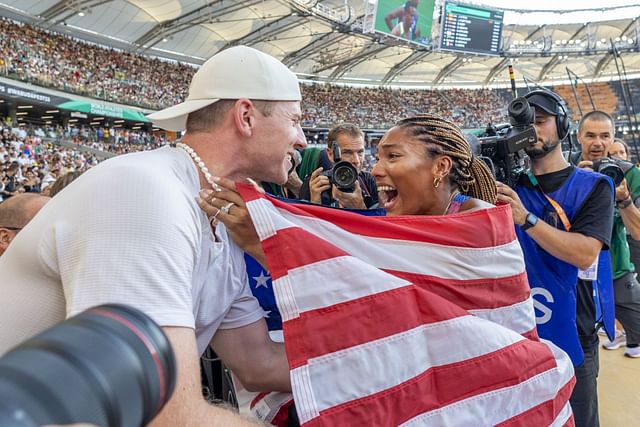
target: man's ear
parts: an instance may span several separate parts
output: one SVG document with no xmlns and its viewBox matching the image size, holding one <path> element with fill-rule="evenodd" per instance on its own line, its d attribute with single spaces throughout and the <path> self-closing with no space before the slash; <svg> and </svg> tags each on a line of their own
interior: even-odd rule
<svg viewBox="0 0 640 427">
<path fill-rule="evenodd" d="M 5 228 L 0 227 L 0 254 L 4 253 L 8 247 L 15 236 L 15 233 L 10 230 L 8 230 Z"/>
<path fill-rule="evenodd" d="M 327 153 L 328 159 L 332 162 L 330 163 L 335 163 L 334 157 L 333 154 L 333 150 L 331 148 L 327 147 Z M 336 143 L 335 141 L 334 143 Z"/>
<path fill-rule="evenodd" d="M 235 103 L 230 112 L 233 122 L 235 125 L 237 130 L 242 136 L 249 137 L 251 136 L 255 127 L 257 110 L 250 99 L 238 99 Z"/>
</svg>

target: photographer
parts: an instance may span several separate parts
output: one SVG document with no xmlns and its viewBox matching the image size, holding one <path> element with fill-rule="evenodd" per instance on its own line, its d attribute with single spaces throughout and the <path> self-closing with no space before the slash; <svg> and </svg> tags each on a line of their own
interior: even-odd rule
<svg viewBox="0 0 640 427">
<path fill-rule="evenodd" d="M 358 209 L 367 209 L 377 207 L 378 197 L 375 180 L 370 173 L 362 170 L 364 159 L 364 133 L 357 126 L 350 124 L 342 124 L 334 127 L 329 131 L 327 152 L 330 161 L 334 164 L 338 161 L 334 154 L 334 143 L 339 147 L 341 160 L 351 163 L 358 173 L 358 178 L 355 183 L 353 191 L 342 191 L 333 185 L 329 177 L 324 173 L 322 167 L 317 168 L 303 183 L 300 193 L 299 199 L 310 201 L 314 203 L 343 208 Z"/>
<path fill-rule="evenodd" d="M 626 236 L 627 230 L 635 240 L 640 238 L 640 211 L 637 207 L 640 203 L 640 171 L 630 163 L 617 160 L 615 164 L 624 175 L 616 188 L 615 201 L 615 210 L 611 241 L 611 250 L 616 316 L 626 331 L 626 357 L 640 358 L 640 285 L 635 276 L 635 267 L 632 263 L 629 247 Z M 604 112 L 596 110 L 585 114 L 579 123 L 578 138 L 583 152 L 573 160 L 579 159 L 579 167 L 592 168 L 597 171 L 602 170 L 602 165 L 611 164 L 605 156 L 613 145 L 615 128 L 612 117 Z M 621 336 L 612 342 L 606 342 L 602 347 L 612 350 L 624 345 L 625 337 Z"/>
<path fill-rule="evenodd" d="M 609 180 L 604 176 L 572 166 L 563 157 L 560 141 L 568 135 L 569 119 L 565 102 L 553 93 L 541 90 L 531 92 L 525 96 L 535 111 L 534 127 L 537 135 L 536 143 L 524 149 L 532 161 L 529 174 L 522 175 L 514 190 L 501 183 L 497 184 L 498 200 L 510 204 L 518 237 L 523 250 L 527 273 L 532 291 L 539 336 L 553 342 L 569 354 L 575 366 L 576 384 L 570 400 L 577 426 L 599 426 L 597 396 L 598 342 L 592 284 L 599 282 L 578 282 L 578 271 L 588 269 L 597 260 L 601 250 L 609 245 L 613 216 L 613 189 Z"/>
</svg>

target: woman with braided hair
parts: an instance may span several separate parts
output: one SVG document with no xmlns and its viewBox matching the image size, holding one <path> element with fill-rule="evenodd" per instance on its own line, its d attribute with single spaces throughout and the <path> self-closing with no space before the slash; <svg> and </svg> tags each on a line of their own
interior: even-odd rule
<svg viewBox="0 0 640 427">
<path fill-rule="evenodd" d="M 388 215 L 444 215 L 458 212 L 491 207 L 496 199 L 496 186 L 494 178 L 484 162 L 472 154 L 471 148 L 458 127 L 454 124 L 435 115 L 426 114 L 401 120 L 385 134 L 378 146 L 379 159 L 372 171 L 378 186 L 380 206 L 386 208 Z"/>
</svg>

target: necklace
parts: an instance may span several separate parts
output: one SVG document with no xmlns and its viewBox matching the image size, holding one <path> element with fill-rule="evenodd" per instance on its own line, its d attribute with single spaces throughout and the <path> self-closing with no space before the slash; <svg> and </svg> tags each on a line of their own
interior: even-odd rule
<svg viewBox="0 0 640 427">
<path fill-rule="evenodd" d="M 204 175 L 205 179 L 211 186 L 214 190 L 218 190 L 219 186 L 213 181 L 213 177 L 204 162 L 195 151 L 194 149 L 187 145 L 183 143 L 177 143 L 176 147 L 181 149 L 187 152 Z"/>
<path fill-rule="evenodd" d="M 449 200 L 448 204 L 443 214 L 443 215 L 447 215 L 448 212 L 455 197 L 459 192 L 457 190 L 453 192 L 450 197 Z"/>
</svg>

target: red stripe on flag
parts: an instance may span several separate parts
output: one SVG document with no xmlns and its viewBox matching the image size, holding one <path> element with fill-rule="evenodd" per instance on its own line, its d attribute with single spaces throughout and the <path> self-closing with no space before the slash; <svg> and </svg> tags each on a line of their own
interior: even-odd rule
<svg viewBox="0 0 640 427">
<path fill-rule="evenodd" d="M 422 325 L 468 315 L 465 311 L 429 291 L 411 285 L 319 309 L 302 313 L 299 317 L 285 323 L 283 329 L 286 344 L 287 357 L 291 370 L 304 365 L 309 359 L 406 331 Z M 337 329 L 334 325 L 341 325 Z M 308 331 L 315 331 L 311 335 Z"/>
<path fill-rule="evenodd" d="M 320 238 L 297 227 L 280 229 L 277 234 L 262 241 L 263 249 L 266 255 L 272 280 L 275 280 L 286 275 L 289 270 L 317 262 L 342 256 L 349 254 L 325 240 Z M 302 245 L 313 249 L 311 250 L 304 250 Z"/>
<path fill-rule="evenodd" d="M 351 425 L 356 419 L 359 425 L 376 426 L 385 426 L 398 425 L 426 412 L 431 411 L 480 394 L 519 384 L 536 375 L 556 367 L 555 359 L 546 345 L 525 340 L 491 353 L 449 365 L 435 367 L 408 381 L 391 388 L 360 399 L 356 399 L 320 412 L 320 416 L 313 419 L 303 426 L 334 426 Z M 489 408 L 490 412 L 500 408 Z"/>
<path fill-rule="evenodd" d="M 526 271 L 512 277 L 494 278 L 486 278 L 470 280 L 457 280 L 387 269 L 383 269 L 383 271 L 406 280 L 432 292 L 446 299 L 455 303 L 466 310 L 477 309 L 488 309 L 509 306 L 526 300 L 531 296 Z"/>
<path fill-rule="evenodd" d="M 537 333 L 537 329 L 535 326 L 533 329 L 527 332 L 520 334 L 525 338 L 535 341 L 539 341 L 539 337 Z"/>
<path fill-rule="evenodd" d="M 575 384 L 575 376 L 570 381 L 565 384 L 558 392 L 555 398 L 542 403 L 496 426 L 505 427 L 509 427 L 547 425 L 559 415 L 566 405 L 570 397 Z"/>
<path fill-rule="evenodd" d="M 482 248 L 501 246 L 514 241 L 516 237 L 509 205 L 445 216 L 365 216 L 344 210 L 305 204 L 292 204 L 264 195 L 260 195 L 252 189 L 247 189 L 245 185 L 238 184 L 238 188 L 246 202 L 259 199 L 261 196 L 271 202 L 274 206 L 291 214 L 325 220 L 347 231 L 359 235 L 397 240 L 403 240 L 459 247 Z"/>
<path fill-rule="evenodd" d="M 494 208 L 444 217 L 432 216 L 395 217 L 381 216 L 368 217 L 357 214 L 337 210 L 304 205 L 300 208 L 347 231 L 355 234 L 373 237 L 412 241 L 450 246 L 477 248 L 486 248 L 504 245 L 516 240 L 515 229 L 512 225 L 512 221 L 509 208 L 505 207 Z M 273 203 L 279 208 L 287 210 L 289 206 L 274 199 Z M 502 227 L 495 227 L 495 223 L 502 223 Z"/>
</svg>

